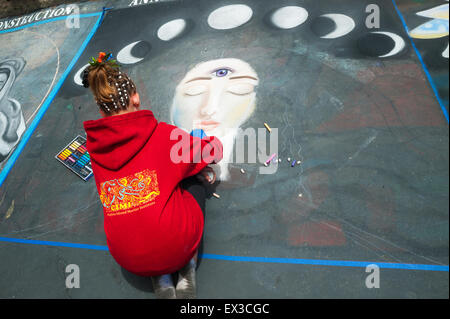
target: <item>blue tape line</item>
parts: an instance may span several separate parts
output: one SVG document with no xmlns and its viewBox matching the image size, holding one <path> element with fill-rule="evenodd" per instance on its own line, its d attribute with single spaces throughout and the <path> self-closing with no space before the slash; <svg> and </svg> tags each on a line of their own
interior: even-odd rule
<svg viewBox="0 0 450 319">
<path fill-rule="evenodd" d="M 65 247 L 76 248 L 87 249 L 96 250 L 109 251 L 108 247 L 106 246 L 92 245 L 85 244 L 67 243 L 63 242 L 43 241 L 36 240 L 22 239 L 12 238 L 0 237 L 0 241 L 4 242 L 17 243 L 28 244 L 41 245 L 50 246 Z"/>
<path fill-rule="evenodd" d="M 431 75 L 426 65 L 423 60 L 423 59 L 412 38 L 410 35 L 408 26 L 407 25 L 405 20 L 398 7 L 395 0 L 391 0 L 399 16 L 407 34 L 419 60 L 421 63 L 425 73 L 432 88 L 440 106 L 443 112 L 448 124 L 449 124 L 449 116 L 444 104 L 443 103 L 440 97 Z"/>
<path fill-rule="evenodd" d="M 74 18 L 76 17 L 83 18 L 95 16 L 98 16 L 102 14 L 102 12 L 97 12 L 93 13 L 90 13 L 78 15 L 72 15 L 57 17 L 45 20 L 32 23 L 22 26 L 6 30 L 0 31 L 0 34 L 3 33 L 13 32 L 19 30 L 30 27 L 42 24 L 60 20 L 64 20 L 68 18 Z"/>
<path fill-rule="evenodd" d="M 376 265 L 380 268 L 391 269 L 413 270 L 436 271 L 449 272 L 449 265 L 443 265 L 410 264 L 394 263 L 375 262 L 353 261 L 327 260 L 302 259 L 286 258 L 256 257 L 233 256 L 210 254 L 201 254 L 200 257 L 206 259 L 221 260 L 247 262 L 275 263 L 292 264 L 315 265 L 345 267 L 357 267 L 364 268 L 370 265 Z M 5 242 L 40 245 L 66 247 L 106 251 L 110 251 L 107 246 L 92 245 L 71 243 L 22 239 L 0 237 L 0 242 Z"/>
<path fill-rule="evenodd" d="M 90 41 L 98 28 L 100 24 L 103 19 L 105 10 L 100 13 L 95 14 L 97 15 L 101 14 L 96 23 L 84 41 L 60 79 L 47 98 L 44 103 L 41 107 L 30 125 L 25 132 L 18 145 L 16 149 L 14 150 L 12 155 L 0 173 L 0 188 L 3 183 L 31 136 L 34 131 L 56 95 L 67 77 L 83 52 L 87 45 Z"/>
<path fill-rule="evenodd" d="M 376 265 L 380 268 L 414 270 L 441 271 L 449 272 L 449 265 L 437 265 L 415 264 L 389 263 L 379 262 L 350 261 L 330 260 L 299 259 L 287 258 L 254 257 L 232 256 L 208 254 L 203 254 L 202 257 L 206 259 L 213 259 L 233 261 L 252 262 L 278 263 L 293 264 L 316 265 L 346 267 L 366 267 L 369 265 Z"/>
</svg>

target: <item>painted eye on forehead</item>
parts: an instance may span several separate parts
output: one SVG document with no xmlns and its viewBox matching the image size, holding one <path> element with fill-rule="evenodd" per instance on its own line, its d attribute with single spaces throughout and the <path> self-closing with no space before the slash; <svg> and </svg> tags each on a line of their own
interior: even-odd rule
<svg viewBox="0 0 450 319">
<path fill-rule="evenodd" d="M 217 70 L 213 72 L 212 71 L 212 75 L 218 77 L 224 77 L 234 72 L 231 72 L 233 71 L 227 68 L 222 68 Z"/>
</svg>

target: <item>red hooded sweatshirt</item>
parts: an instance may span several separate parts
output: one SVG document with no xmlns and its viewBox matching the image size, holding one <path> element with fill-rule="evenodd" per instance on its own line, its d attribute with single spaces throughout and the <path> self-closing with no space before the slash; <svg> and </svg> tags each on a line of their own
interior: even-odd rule
<svg viewBox="0 0 450 319">
<path fill-rule="evenodd" d="M 104 228 L 110 253 L 121 266 L 131 272 L 143 276 L 153 276 L 172 273 L 182 268 L 194 255 L 199 245 L 203 233 L 204 221 L 201 209 L 190 193 L 180 188 L 179 183 L 184 179 L 198 173 L 210 163 L 216 163 L 222 159 L 222 144 L 217 138 L 211 137 L 203 139 L 191 136 L 183 130 L 163 122 L 158 123 L 151 111 L 142 110 L 85 122 L 84 127 L 87 134 L 87 149 L 90 155 L 95 181 L 104 212 Z"/>
</svg>

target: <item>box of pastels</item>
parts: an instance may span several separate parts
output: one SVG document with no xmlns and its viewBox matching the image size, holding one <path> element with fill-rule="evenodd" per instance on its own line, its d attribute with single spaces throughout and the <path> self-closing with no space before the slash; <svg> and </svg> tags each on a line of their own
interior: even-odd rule
<svg viewBox="0 0 450 319">
<path fill-rule="evenodd" d="M 74 139 L 63 149 L 55 156 L 55 158 L 74 173 L 85 181 L 87 181 L 93 174 L 89 155 L 85 146 L 86 144 L 86 139 L 79 135 Z"/>
</svg>

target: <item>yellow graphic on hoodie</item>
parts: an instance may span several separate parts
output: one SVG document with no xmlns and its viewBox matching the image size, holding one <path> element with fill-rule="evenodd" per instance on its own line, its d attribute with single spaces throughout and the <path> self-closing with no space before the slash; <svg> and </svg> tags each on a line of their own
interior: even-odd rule
<svg viewBox="0 0 450 319">
<path fill-rule="evenodd" d="M 108 216 L 120 215 L 137 211 L 143 208 L 153 205 L 157 196 L 160 195 L 157 178 L 156 171 L 147 169 L 145 170 L 125 177 L 107 181 L 100 184 L 100 199 Z"/>
</svg>

